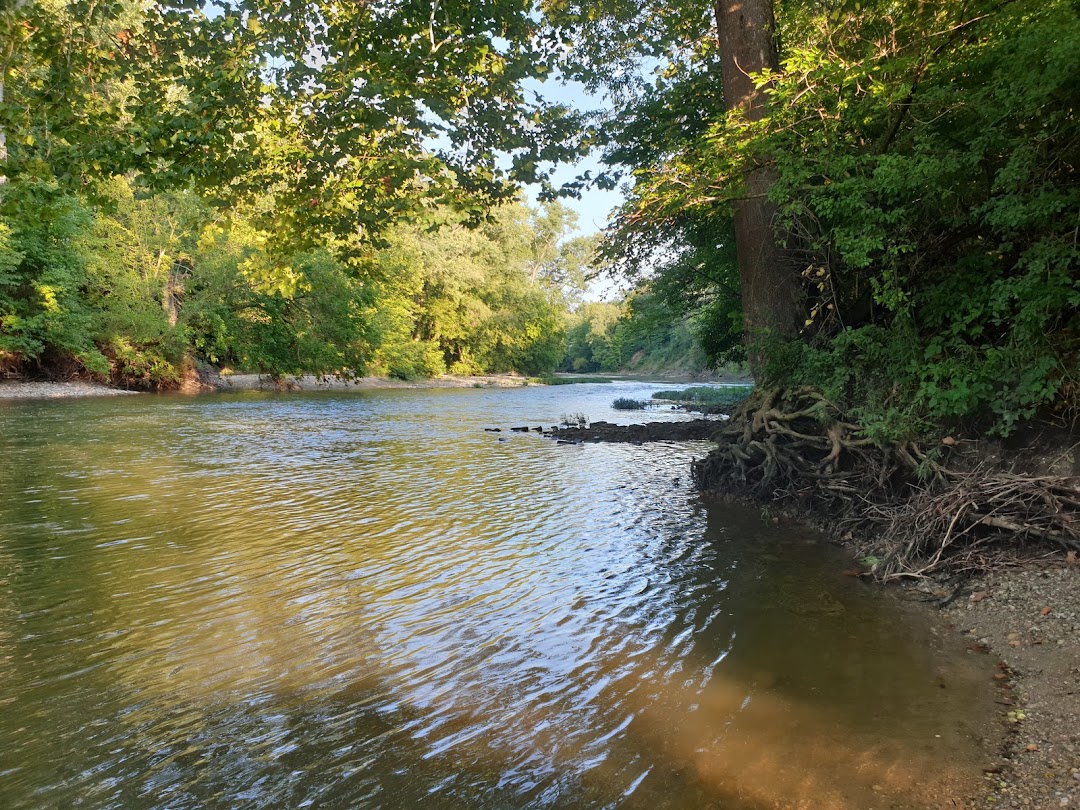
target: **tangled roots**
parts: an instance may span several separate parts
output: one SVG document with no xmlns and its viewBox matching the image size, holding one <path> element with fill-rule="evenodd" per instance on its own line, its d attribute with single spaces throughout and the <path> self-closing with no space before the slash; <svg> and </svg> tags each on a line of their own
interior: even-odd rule
<svg viewBox="0 0 1080 810">
<path fill-rule="evenodd" d="M 735 414 L 718 437 L 719 447 L 694 466 L 694 478 L 701 489 L 777 502 L 828 520 L 834 533 L 850 538 L 869 538 L 858 543 L 863 552 L 878 559 L 873 572 L 882 579 L 924 576 L 939 572 L 957 573 L 987 568 L 1028 543 L 1080 552 L 1080 477 L 1026 476 L 1002 471 L 985 464 L 963 471 L 950 469 L 914 442 L 880 445 L 861 434 L 860 426 L 845 420 L 839 409 L 812 388 L 794 390 L 771 389 L 756 392 Z"/>
</svg>

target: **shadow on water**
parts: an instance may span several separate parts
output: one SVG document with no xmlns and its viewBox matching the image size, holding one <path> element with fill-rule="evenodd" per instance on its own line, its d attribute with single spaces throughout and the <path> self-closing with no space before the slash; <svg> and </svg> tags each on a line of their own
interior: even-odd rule
<svg viewBox="0 0 1080 810">
<path fill-rule="evenodd" d="M 0 410 L 0 706 L 0 795 L 5 807 L 371 807 L 926 808 L 975 788 L 981 762 L 972 719 L 988 717 L 984 663 L 957 654 L 904 605 L 839 573 L 844 561 L 801 527 L 768 525 L 752 512 L 700 501 L 689 489 L 688 461 L 705 446 L 558 446 L 534 434 L 499 443 L 483 426 L 554 422 L 566 411 L 606 418 L 611 386 L 568 386 L 555 389 L 230 397 L 23 405 Z M 619 393 L 648 397 L 648 386 L 625 384 Z"/>
</svg>

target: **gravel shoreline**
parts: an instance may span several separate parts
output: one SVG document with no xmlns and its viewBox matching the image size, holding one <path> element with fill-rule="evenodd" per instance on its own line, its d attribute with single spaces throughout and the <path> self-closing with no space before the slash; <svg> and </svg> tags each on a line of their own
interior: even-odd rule
<svg viewBox="0 0 1080 810">
<path fill-rule="evenodd" d="M 238 374 L 218 378 L 203 384 L 194 383 L 181 388 L 178 393 L 188 394 L 239 391 L 294 391 L 357 390 L 399 388 L 419 389 L 425 388 L 518 387 L 531 384 L 526 378 L 514 375 L 501 375 L 444 377 L 411 381 L 403 381 L 384 378 L 368 377 L 346 380 L 331 378 L 319 378 L 312 375 L 285 378 L 279 381 L 258 374 Z M 115 388 L 101 383 L 82 381 L 51 382 L 13 380 L 0 382 L 0 400 L 21 400 L 75 398 L 107 396 L 121 396 L 146 393 Z"/>
<path fill-rule="evenodd" d="M 1080 567 L 1075 554 L 986 574 L 966 584 L 963 598 L 955 601 L 944 613 L 957 630 L 969 637 L 972 654 L 992 654 L 998 661 L 998 673 L 994 676 L 1002 709 L 1001 722 L 1008 729 L 1002 751 L 996 752 L 999 772 L 988 773 L 988 794 L 979 806 L 999 808 L 1080 808 Z"/>
<path fill-rule="evenodd" d="M 47 399 L 134 395 L 138 392 L 113 388 L 103 384 L 82 381 L 60 382 L 16 381 L 0 381 L 0 400 Z"/>
<path fill-rule="evenodd" d="M 219 377 L 215 382 L 216 390 L 225 391 L 260 390 L 272 391 L 358 390 L 395 388 L 416 389 L 486 387 L 521 387 L 531 384 L 526 378 L 515 375 L 447 376 L 409 381 L 397 380 L 379 377 L 362 377 L 351 380 L 328 377 L 320 378 L 313 375 L 306 375 L 299 377 L 287 377 L 277 381 L 265 376 L 254 374 L 236 374 Z"/>
</svg>

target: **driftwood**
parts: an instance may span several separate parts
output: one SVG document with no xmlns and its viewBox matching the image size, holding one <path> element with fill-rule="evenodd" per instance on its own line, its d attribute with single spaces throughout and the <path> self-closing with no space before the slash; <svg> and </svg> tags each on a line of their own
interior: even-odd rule
<svg viewBox="0 0 1080 810">
<path fill-rule="evenodd" d="M 1080 551 L 1080 478 L 1016 474 L 984 463 L 965 468 L 965 460 L 944 445 L 931 452 L 917 442 L 879 444 L 868 437 L 835 406 L 813 389 L 786 391 L 777 389 L 755 392 L 717 436 L 718 448 L 694 466 L 694 477 L 702 489 L 780 503 L 829 521 L 831 531 L 855 541 L 865 556 L 875 558 L 874 574 L 883 579 L 921 577 L 940 572 L 956 573 L 987 568 L 1028 545 Z"/>
</svg>

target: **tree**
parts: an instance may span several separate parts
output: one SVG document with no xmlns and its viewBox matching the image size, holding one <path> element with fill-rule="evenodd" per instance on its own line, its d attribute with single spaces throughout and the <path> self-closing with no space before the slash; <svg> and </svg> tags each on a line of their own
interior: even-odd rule
<svg viewBox="0 0 1080 810">
<path fill-rule="evenodd" d="M 735 243 L 737 283 L 743 316 L 743 330 L 757 373 L 765 370 L 761 346 L 774 336 L 787 340 L 797 335 L 804 318 L 800 278 L 792 272 L 776 232 L 776 208 L 767 199 L 774 177 L 769 156 L 753 146 L 765 127 L 770 78 L 777 70 L 776 28 L 771 0 L 717 0 L 708 7 L 692 3 L 658 3 L 643 12 L 637 4 L 612 3 L 600 11 L 568 3 L 552 3 L 552 19 L 571 39 L 585 43 L 570 71 L 590 84 L 611 86 L 617 107 L 606 129 L 608 164 L 626 166 L 635 181 L 628 202 L 619 213 L 604 252 L 616 266 L 648 269 L 693 266 L 725 256 L 715 238 L 722 232 Z M 719 280 L 713 294 L 728 296 L 732 285 L 721 267 L 712 266 L 707 273 Z M 651 80 L 634 69 L 634 60 L 643 57 L 661 62 Z M 592 42 L 596 30 L 615 43 L 601 47 Z M 730 231 L 717 224 L 723 217 L 735 223 Z"/>
<path fill-rule="evenodd" d="M 4 103 L 5 89 L 9 67 L 15 57 L 17 48 L 25 32 L 20 24 L 19 13 L 26 4 L 28 0 L 13 0 L 9 6 L 0 12 L 0 39 L 3 43 L 0 47 L 0 108 Z M 8 157 L 7 138 L 7 128 L 0 122 L 0 185 L 6 184 L 7 180 L 5 169 Z"/>
<path fill-rule="evenodd" d="M 732 201 L 735 239 L 745 330 L 751 366 L 755 374 L 760 375 L 766 368 L 760 341 L 771 336 L 791 338 L 797 335 L 803 314 L 799 282 L 781 251 L 777 232 L 777 208 L 768 198 L 775 174 L 763 156 L 751 154 L 747 158 L 743 190 Z M 778 70 L 775 19 L 771 0 L 715 0 L 719 57 L 723 78 L 723 96 L 728 116 L 750 124 L 761 121 L 767 114 L 767 77 Z"/>
<path fill-rule="evenodd" d="M 221 207 L 247 202 L 270 191 L 276 200 L 262 224 L 267 233 L 286 236 L 292 248 L 328 245 L 347 250 L 371 242 L 387 226 L 446 205 L 478 222 L 491 205 L 514 197 L 519 182 L 544 181 L 554 161 L 581 152 L 582 121 L 571 109 L 546 103 L 523 84 L 546 79 L 558 53 L 557 44 L 541 37 L 527 0 L 368 3 L 364 0 L 177 0 L 145 4 L 130 0 L 58 2 L 17 2 L 0 13 L 0 78 L 5 94 L 0 119 L 8 150 L 1 174 L 12 179 L 53 179 L 69 190 L 82 190 L 88 178 L 135 171 L 142 185 L 158 190 L 195 185 Z"/>
<path fill-rule="evenodd" d="M 396 334 L 374 305 L 380 294 L 406 285 L 386 281 L 373 258 L 400 222 L 420 230 L 482 224 L 527 181 L 543 181 L 555 160 L 580 152 L 584 129 L 576 112 L 544 102 L 526 83 L 543 81 L 556 61 L 559 44 L 541 35 L 529 0 L 368 2 L 364 0 L 19 0 L 0 7 L 0 178 L 0 360 L 9 365 L 62 355 L 102 374 L 118 364 L 143 380 L 163 380 L 179 370 L 171 349 L 190 338 L 205 355 L 249 364 L 274 374 L 294 370 L 331 371 L 369 361 L 383 334 Z M 176 191 L 198 195 L 203 203 L 194 231 L 216 229 L 217 248 L 175 250 L 172 237 L 153 233 L 143 216 L 157 210 L 163 223 L 175 212 Z M 439 296 L 451 363 L 475 325 L 449 316 L 451 295 Z M 419 357 L 421 372 L 441 371 L 444 354 L 437 348 Z M 560 306 L 545 288 L 516 299 L 529 312 L 538 294 L 550 310 Z M 108 191 L 117 176 L 129 187 L 130 199 L 117 200 Z M 470 295 L 465 310 L 489 306 L 481 296 Z M 574 270 L 548 264 L 538 275 Z M 117 235 L 123 251 L 110 248 L 107 234 Z"/>
</svg>

